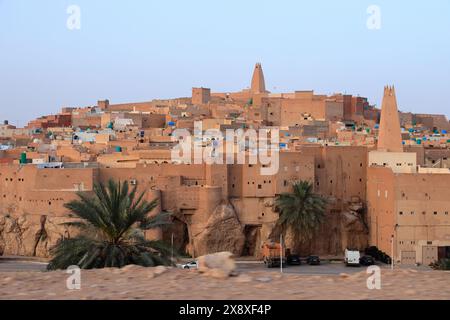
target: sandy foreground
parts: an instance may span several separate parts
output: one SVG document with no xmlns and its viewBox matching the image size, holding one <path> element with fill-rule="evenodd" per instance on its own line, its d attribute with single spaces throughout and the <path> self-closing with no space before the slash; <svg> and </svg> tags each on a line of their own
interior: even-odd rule
<svg viewBox="0 0 450 320">
<path fill-rule="evenodd" d="M 381 276 L 381 289 L 368 290 L 366 282 L 369 275 L 365 271 L 353 274 L 313 276 L 311 275 L 281 274 L 273 272 L 262 272 L 258 271 L 242 273 L 225 279 L 199 273 L 195 270 L 184 270 L 164 267 L 146 268 L 135 266 L 128 266 L 122 269 L 81 270 L 81 290 L 68 290 L 66 284 L 69 275 L 63 271 L 43 272 L 0 272 L 0 299 L 165 299 L 236 299 L 296 299 L 300 300 L 311 299 L 450 299 L 450 272 L 438 271 L 392 270 L 383 270 Z"/>
</svg>

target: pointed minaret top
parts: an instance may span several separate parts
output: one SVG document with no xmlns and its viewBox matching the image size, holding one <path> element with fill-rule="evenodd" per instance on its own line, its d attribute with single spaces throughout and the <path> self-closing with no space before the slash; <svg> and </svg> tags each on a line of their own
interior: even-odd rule
<svg viewBox="0 0 450 320">
<path fill-rule="evenodd" d="M 395 90 L 394 86 L 386 86 L 384 89 L 384 94 L 382 103 L 380 124 L 377 149 L 381 151 L 396 152 L 403 152 L 400 123 L 399 118 Z"/>
<path fill-rule="evenodd" d="M 251 92 L 254 93 L 266 93 L 264 76 L 263 73 L 261 63 L 256 63 L 253 74 L 251 85 Z"/>
</svg>

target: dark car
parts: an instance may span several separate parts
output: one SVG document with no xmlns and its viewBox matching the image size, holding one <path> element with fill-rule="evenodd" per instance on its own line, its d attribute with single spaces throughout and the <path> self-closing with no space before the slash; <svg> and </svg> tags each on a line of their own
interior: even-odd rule
<svg viewBox="0 0 450 320">
<path fill-rule="evenodd" d="M 287 256 L 287 264 L 290 265 L 300 265 L 301 263 L 300 256 L 298 255 L 292 254 Z"/>
<path fill-rule="evenodd" d="M 362 256 L 359 261 L 360 261 L 360 264 L 364 266 L 368 266 L 373 265 L 375 264 L 375 260 L 372 256 L 366 255 L 364 256 Z"/>
<path fill-rule="evenodd" d="M 386 264 L 391 264 L 391 257 L 384 252 L 380 250 L 375 246 L 372 246 L 365 249 L 365 255 L 367 255 L 371 256 L 376 260 L 382 262 Z"/>
<path fill-rule="evenodd" d="M 312 255 L 308 257 L 306 261 L 307 261 L 307 264 L 312 265 L 320 265 L 320 258 L 317 256 Z"/>
</svg>

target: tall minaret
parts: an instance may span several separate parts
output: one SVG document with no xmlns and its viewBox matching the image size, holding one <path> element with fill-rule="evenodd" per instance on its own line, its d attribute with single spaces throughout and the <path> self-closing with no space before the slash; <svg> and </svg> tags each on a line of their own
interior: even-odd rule
<svg viewBox="0 0 450 320">
<path fill-rule="evenodd" d="M 378 141 L 377 149 L 380 151 L 397 152 L 403 152 L 400 124 L 397 106 L 397 104 L 394 86 L 391 87 L 387 86 L 384 89 L 384 94 L 382 104 L 380 123 Z"/>
<path fill-rule="evenodd" d="M 256 94 L 261 93 L 266 93 L 264 76 L 263 73 L 262 68 L 260 63 L 257 63 L 255 66 L 252 79 L 251 86 L 251 92 Z"/>
</svg>

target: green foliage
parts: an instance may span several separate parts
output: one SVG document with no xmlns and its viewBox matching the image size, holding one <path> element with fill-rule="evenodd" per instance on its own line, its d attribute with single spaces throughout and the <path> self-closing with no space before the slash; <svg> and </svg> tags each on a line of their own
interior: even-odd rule
<svg viewBox="0 0 450 320">
<path fill-rule="evenodd" d="M 172 263 L 170 259 L 171 248 L 159 240 L 147 240 L 143 231 L 163 226 L 170 222 L 168 213 L 160 213 L 151 217 L 148 215 L 157 205 L 157 200 L 149 202 L 144 200 L 145 192 L 137 194 L 137 185 L 130 189 L 126 181 L 122 183 L 111 180 L 106 185 L 99 183 L 94 186 L 94 196 L 89 196 L 81 192 L 77 194 L 80 199 L 71 201 L 64 206 L 81 220 L 74 222 L 70 222 L 65 224 L 79 229 L 80 233 L 76 237 L 62 240 L 51 250 L 52 259 L 48 266 L 48 270 L 64 269 L 71 265 L 77 265 L 83 269 L 111 267 L 122 267 L 128 264 L 135 264 L 144 266 L 167 265 Z"/>
<path fill-rule="evenodd" d="M 318 195 L 313 193 L 313 185 L 307 181 L 298 181 L 293 184 L 293 192 L 280 194 L 275 201 L 276 208 L 280 211 L 280 215 L 277 224 L 283 233 L 289 230 L 291 231 L 297 241 L 303 241 L 311 239 L 314 232 L 324 220 L 326 207 L 327 203 L 325 199 Z"/>
<path fill-rule="evenodd" d="M 441 260 L 434 262 L 436 263 L 431 264 L 431 267 L 438 270 L 450 270 L 450 259 L 446 258 L 442 259 L 439 259 Z"/>
</svg>

